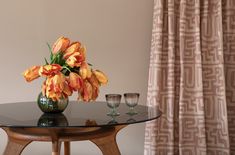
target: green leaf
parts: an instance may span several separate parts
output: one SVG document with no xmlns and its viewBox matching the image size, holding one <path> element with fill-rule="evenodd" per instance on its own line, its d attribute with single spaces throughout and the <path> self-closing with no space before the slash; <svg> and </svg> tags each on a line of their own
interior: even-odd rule
<svg viewBox="0 0 235 155">
<path fill-rule="evenodd" d="M 52 64 L 57 63 L 57 61 L 59 53 L 56 53 L 56 54 L 52 56 L 51 63 Z"/>
<path fill-rule="evenodd" d="M 46 58 L 44 58 L 46 65 L 50 65 L 49 64 Z"/>
<path fill-rule="evenodd" d="M 94 66 L 92 64 L 88 63 L 89 66 Z"/>
<path fill-rule="evenodd" d="M 50 45 L 47 41 L 47 45 L 50 52 L 52 53 L 52 50 Z"/>
<path fill-rule="evenodd" d="M 52 62 L 54 56 L 52 52 L 52 49 L 49 43 L 47 41 L 47 45 L 50 52 L 50 61 Z"/>
</svg>

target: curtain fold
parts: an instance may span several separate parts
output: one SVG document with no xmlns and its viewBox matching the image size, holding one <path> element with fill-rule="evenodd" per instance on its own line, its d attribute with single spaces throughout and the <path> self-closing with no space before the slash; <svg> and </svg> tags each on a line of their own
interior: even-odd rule
<svg viewBox="0 0 235 155">
<path fill-rule="evenodd" d="M 162 117 L 158 120 L 147 124 L 145 132 L 145 155 L 155 155 L 160 154 L 175 155 L 179 154 L 202 155 L 224 155 L 235 154 L 235 0 L 154 0 L 154 8 L 152 38 L 149 72 L 148 95 L 148 106 L 158 106 L 163 112 Z"/>
</svg>

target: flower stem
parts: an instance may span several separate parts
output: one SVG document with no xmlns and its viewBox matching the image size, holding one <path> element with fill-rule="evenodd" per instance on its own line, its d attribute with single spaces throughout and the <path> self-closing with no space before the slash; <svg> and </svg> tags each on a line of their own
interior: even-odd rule
<svg viewBox="0 0 235 155">
<path fill-rule="evenodd" d="M 61 68 L 68 70 L 70 72 L 72 72 L 68 67 L 64 66 Z"/>
</svg>

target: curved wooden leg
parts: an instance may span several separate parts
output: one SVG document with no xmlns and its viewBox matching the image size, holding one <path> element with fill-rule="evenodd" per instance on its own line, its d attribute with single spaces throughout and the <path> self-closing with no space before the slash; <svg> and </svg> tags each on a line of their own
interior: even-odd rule
<svg viewBox="0 0 235 155">
<path fill-rule="evenodd" d="M 103 155 L 121 155 L 121 154 L 118 147 L 116 140 L 116 136 L 119 131 L 126 126 L 116 126 L 115 129 L 112 134 L 107 136 L 95 139 L 90 140 L 97 145 L 101 151 L 102 151 Z"/>
<path fill-rule="evenodd" d="M 30 141 L 26 141 L 14 139 L 10 137 L 8 137 L 8 142 L 4 152 L 3 155 L 20 155 L 26 146 L 30 143 L 32 142 Z"/>
<path fill-rule="evenodd" d="M 116 138 L 114 137 L 106 137 L 104 138 L 97 139 L 91 140 L 91 141 L 97 145 L 103 154 L 104 155 L 121 155 L 121 154 L 118 147 L 116 142 Z"/>
<path fill-rule="evenodd" d="M 70 142 L 66 141 L 64 143 L 64 155 L 70 155 Z"/>
</svg>

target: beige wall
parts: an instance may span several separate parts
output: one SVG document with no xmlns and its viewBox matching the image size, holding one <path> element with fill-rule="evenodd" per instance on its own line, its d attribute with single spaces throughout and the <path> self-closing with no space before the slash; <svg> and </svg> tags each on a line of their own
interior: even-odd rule
<svg viewBox="0 0 235 155">
<path fill-rule="evenodd" d="M 147 88 L 149 55 L 151 36 L 153 0 L 69 0 L 65 1 L 59 0 L 23 0 L 17 1 L 10 0 L 6 1 L 1 1 L 0 10 L 0 35 L 1 72 L 0 81 L 0 103 L 6 103 L 24 101 L 35 101 L 36 97 L 40 90 L 41 80 L 38 80 L 28 85 L 20 74 L 28 67 L 37 64 L 42 64 L 44 57 L 49 55 L 46 44 L 46 42 L 53 43 L 57 37 L 63 35 L 75 40 L 79 40 L 87 46 L 88 50 L 88 59 L 94 66 L 103 70 L 109 77 L 109 85 L 101 89 L 99 100 L 104 100 L 104 93 L 140 92 L 141 96 L 140 103 L 145 105 Z M 121 131 L 118 137 L 118 142 L 123 155 L 143 155 L 144 133 L 144 124 L 132 125 Z M 86 141 L 73 143 L 72 154 L 77 154 L 77 152 L 83 155 L 96 155 L 100 154 L 99 150 L 91 143 Z M 47 143 L 39 143 L 34 142 L 25 150 L 23 154 L 28 155 L 35 155 L 50 154 L 51 146 Z M 6 136 L 1 130 L 0 135 L 0 154 L 6 145 Z"/>
</svg>

